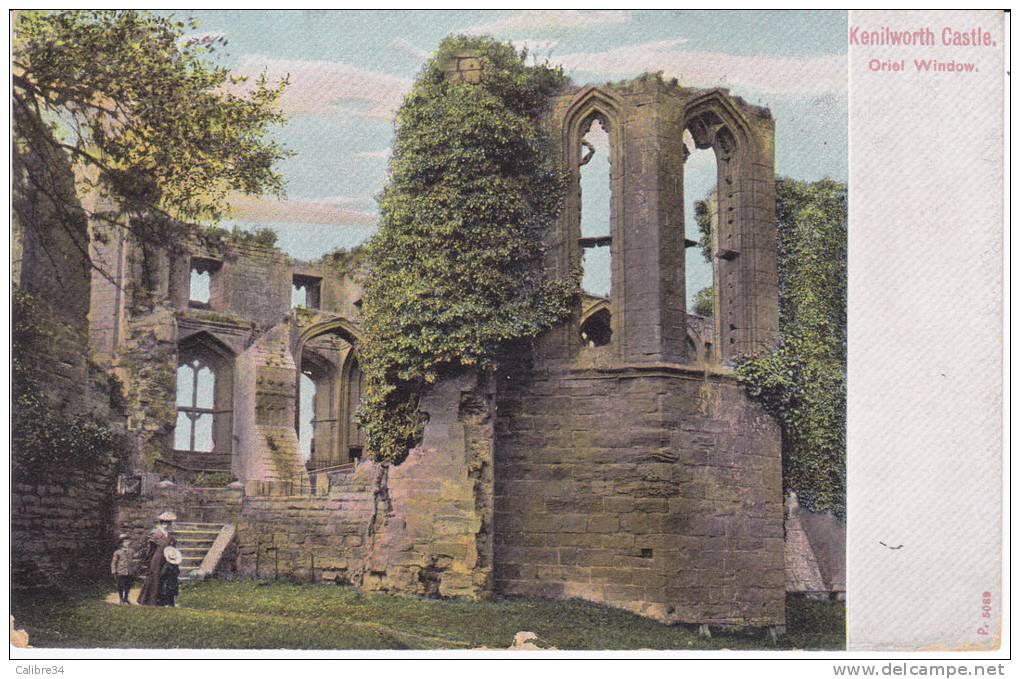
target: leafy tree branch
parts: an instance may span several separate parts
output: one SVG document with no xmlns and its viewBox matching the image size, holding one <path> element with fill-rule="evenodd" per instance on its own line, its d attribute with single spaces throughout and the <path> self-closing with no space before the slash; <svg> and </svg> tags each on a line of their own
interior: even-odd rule
<svg viewBox="0 0 1020 679">
<path fill-rule="evenodd" d="M 137 10 L 65 11 L 22 11 L 16 16 L 12 49 L 15 146 L 46 144 L 50 151 L 65 154 L 73 167 L 79 197 L 91 192 L 103 201 L 104 210 L 91 212 L 93 228 L 124 227 L 143 242 L 172 248 L 191 222 L 216 222 L 228 213 L 230 193 L 283 195 L 283 178 L 273 167 L 290 153 L 269 137 L 272 126 L 285 122 L 276 105 L 287 81 L 270 84 L 263 75 L 250 82 L 215 64 L 216 51 L 224 41 L 187 41 L 185 30 L 195 30 L 196 24 Z M 38 158 L 49 155 L 35 147 Z"/>
</svg>

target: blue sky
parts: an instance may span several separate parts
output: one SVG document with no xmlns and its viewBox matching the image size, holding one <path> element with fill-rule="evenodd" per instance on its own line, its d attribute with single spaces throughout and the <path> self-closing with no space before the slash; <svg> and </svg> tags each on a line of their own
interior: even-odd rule
<svg viewBox="0 0 1020 679">
<path fill-rule="evenodd" d="M 692 87 L 724 86 L 753 103 L 769 106 L 776 121 L 776 173 L 808 180 L 826 177 L 847 179 L 846 12 L 524 11 L 231 11 L 175 12 L 199 20 L 198 34 L 222 35 L 228 42 L 220 51 L 220 62 L 244 74 L 290 75 L 292 85 L 281 103 L 289 123 L 274 134 L 296 154 L 279 166 L 287 181 L 287 203 L 247 198 L 235 202 L 237 224 L 271 226 L 280 234 L 279 245 L 293 256 L 308 259 L 364 241 L 374 231 L 377 211 L 374 198 L 385 182 L 388 153 L 393 134 L 392 115 L 422 64 L 443 37 L 452 33 L 485 33 L 529 47 L 532 53 L 564 66 L 568 75 L 579 84 L 622 79 L 658 69 Z M 711 153 L 687 161 L 687 194 L 702 198 L 713 182 Z M 710 270 L 693 262 L 688 271 L 690 296 L 710 279 Z M 598 203 L 594 187 L 585 196 Z"/>
</svg>

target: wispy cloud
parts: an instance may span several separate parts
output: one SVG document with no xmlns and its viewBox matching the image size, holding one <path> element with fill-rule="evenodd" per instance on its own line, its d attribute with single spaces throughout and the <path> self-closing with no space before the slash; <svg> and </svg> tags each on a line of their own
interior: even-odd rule
<svg viewBox="0 0 1020 679">
<path fill-rule="evenodd" d="M 388 159 L 391 154 L 391 148 L 386 148 L 378 151 L 373 151 L 359 152 L 354 155 L 357 157 L 371 159 Z"/>
<path fill-rule="evenodd" d="M 393 39 L 390 44 L 391 46 L 404 52 L 420 60 L 425 60 L 431 56 L 427 50 L 420 48 L 403 38 L 398 37 Z"/>
<path fill-rule="evenodd" d="M 469 27 L 463 31 L 469 34 L 485 34 L 504 35 L 514 33 L 530 34 L 534 33 L 557 32 L 626 23 L 632 18 L 629 11 L 537 10 L 529 10 L 515 13 L 503 18 Z"/>
<path fill-rule="evenodd" d="M 366 70 L 342 62 L 275 59 L 261 55 L 246 55 L 236 70 L 243 75 L 253 76 L 265 72 L 271 82 L 289 75 L 290 83 L 280 101 L 282 111 L 292 115 L 316 115 L 344 110 L 361 117 L 391 119 L 411 85 L 411 80 L 384 73 Z"/>
<path fill-rule="evenodd" d="M 374 225 L 378 219 L 376 214 L 347 207 L 355 202 L 353 198 L 345 197 L 311 198 L 293 198 L 283 201 L 272 198 L 238 195 L 231 198 L 232 218 L 236 220 L 269 223 L 290 223 L 352 225 Z"/>
<path fill-rule="evenodd" d="M 666 76 L 678 78 L 683 84 L 703 87 L 720 86 L 753 91 L 764 94 L 802 96 L 817 96 L 825 94 L 845 93 L 847 85 L 846 75 L 847 63 L 845 55 L 796 56 L 757 55 L 738 55 L 719 52 L 683 50 L 684 39 L 673 39 L 625 46 L 602 51 L 559 55 L 553 60 L 569 71 L 597 74 L 601 77 L 634 75 L 641 72 L 662 70 Z"/>
<path fill-rule="evenodd" d="M 540 57 L 545 57 L 551 55 L 553 51 L 558 44 L 558 41 L 554 39 L 532 38 L 523 38 L 519 39 L 514 39 L 510 41 L 516 50 L 528 49 L 529 54 Z"/>
</svg>

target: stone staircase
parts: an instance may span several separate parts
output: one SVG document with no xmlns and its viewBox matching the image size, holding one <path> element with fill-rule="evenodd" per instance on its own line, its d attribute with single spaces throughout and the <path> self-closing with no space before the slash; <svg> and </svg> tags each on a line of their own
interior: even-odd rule
<svg viewBox="0 0 1020 679">
<path fill-rule="evenodd" d="M 176 546 L 183 554 L 183 561 L 180 567 L 180 578 L 184 581 L 198 579 L 211 575 L 215 570 L 224 551 L 234 536 L 235 529 L 233 525 L 229 524 L 190 522 L 177 522 L 172 530 L 177 542 Z"/>
</svg>

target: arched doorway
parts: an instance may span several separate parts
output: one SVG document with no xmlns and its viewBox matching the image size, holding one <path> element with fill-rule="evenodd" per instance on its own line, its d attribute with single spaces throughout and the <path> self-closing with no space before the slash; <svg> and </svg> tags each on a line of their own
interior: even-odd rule
<svg viewBox="0 0 1020 679">
<path fill-rule="evenodd" d="M 299 368 L 298 375 L 296 419 L 300 448 L 309 470 L 324 469 L 353 462 L 361 458 L 363 453 L 363 439 L 355 418 L 362 394 L 363 376 L 357 361 L 357 337 L 352 327 L 344 321 L 337 320 L 313 326 L 302 333 L 295 354 L 295 361 Z"/>
</svg>

